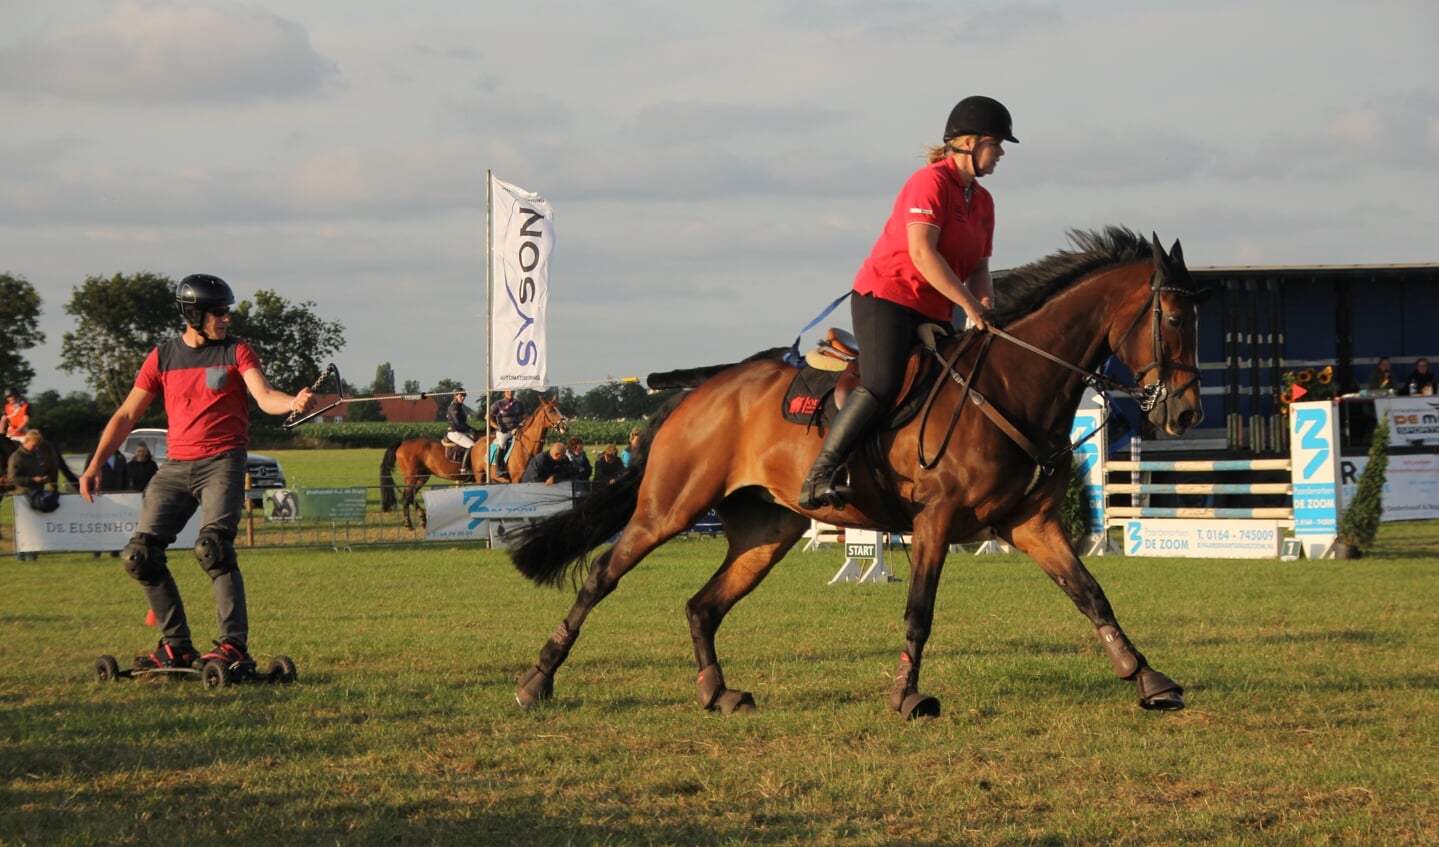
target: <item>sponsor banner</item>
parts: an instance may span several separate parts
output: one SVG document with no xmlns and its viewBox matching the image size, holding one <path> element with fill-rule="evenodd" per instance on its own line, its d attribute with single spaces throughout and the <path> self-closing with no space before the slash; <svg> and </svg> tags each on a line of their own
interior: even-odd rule
<svg viewBox="0 0 1439 847">
<path fill-rule="evenodd" d="M 266 520 L 274 522 L 344 522 L 361 523 L 365 520 L 366 508 L 366 489 L 362 487 L 347 488 L 301 489 L 280 489 L 267 492 L 263 499 L 263 509 Z"/>
<path fill-rule="evenodd" d="M 512 527 L 515 521 L 539 518 L 571 509 L 576 494 L 572 481 L 550 485 L 539 483 L 522 483 L 430 489 L 422 493 L 427 515 L 425 540 L 496 540 L 508 522 Z"/>
<path fill-rule="evenodd" d="M 1104 518 L 1104 472 L 1101 457 L 1107 455 L 1106 434 L 1104 430 L 1104 414 L 1102 409 L 1096 407 L 1093 399 L 1099 396 L 1091 390 L 1086 390 L 1073 422 L 1070 435 L 1071 444 L 1087 438 L 1074 450 L 1074 459 L 1079 465 L 1078 471 L 1083 481 L 1083 490 L 1089 505 L 1089 533 L 1095 536 L 1103 536 L 1106 530 Z"/>
<path fill-rule="evenodd" d="M 1391 435 L 1391 446 L 1419 446 L 1439 444 L 1439 397 L 1414 397 L 1375 398 L 1374 402 L 1377 416 L 1389 422 Z"/>
<path fill-rule="evenodd" d="M 1439 454 L 1388 454 L 1383 493 L 1382 521 L 1395 521 L 1439 518 Z M 1341 487 L 1346 501 L 1353 497 L 1357 490 L 1357 479 L 1369 462 L 1368 456 L 1341 458 Z"/>
<path fill-rule="evenodd" d="M 550 258 L 555 245 L 554 216 L 550 205 L 538 195 L 502 181 L 491 175 L 491 310 L 489 331 L 490 365 L 494 385 L 488 386 L 491 390 L 545 388 L 547 384 L 547 354 L 546 317 Z"/>
<path fill-rule="evenodd" d="M 1335 401 L 1325 401 L 1293 403 L 1290 408 L 1290 434 L 1295 535 L 1300 536 L 1332 536 L 1336 532 L 1338 515 L 1341 508 L 1338 473 L 1339 459 L 1338 419 Z"/>
<path fill-rule="evenodd" d="M 1148 557 L 1240 558 L 1278 558 L 1283 537 L 1277 520 L 1136 519 L 1125 522 L 1124 547 L 1126 555 Z"/>
<path fill-rule="evenodd" d="M 124 548 L 137 529 L 141 511 L 142 495 L 137 492 L 97 494 L 93 503 L 85 501 L 79 494 L 61 494 L 59 509 L 49 513 L 38 513 L 31 510 L 24 498 L 13 497 L 15 550 L 20 552 L 97 551 L 118 551 Z M 192 548 L 198 535 L 199 519 L 193 516 L 172 547 L 177 548 Z"/>
</svg>

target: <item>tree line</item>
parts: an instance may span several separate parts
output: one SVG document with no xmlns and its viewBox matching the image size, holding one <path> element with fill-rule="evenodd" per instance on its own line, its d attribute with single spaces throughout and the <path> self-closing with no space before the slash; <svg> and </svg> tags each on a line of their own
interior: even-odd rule
<svg viewBox="0 0 1439 847">
<path fill-rule="evenodd" d="M 128 393 L 144 359 L 157 344 L 180 333 L 184 327 L 175 305 L 176 281 L 164 275 L 145 272 L 88 277 L 73 289 L 63 311 L 75 318 L 76 329 L 62 333 L 59 368 L 69 374 L 81 374 L 89 391 L 62 396 L 52 388 L 30 396 L 37 374 L 25 354 L 48 340 L 37 324 L 43 309 L 38 291 L 22 276 L 0 272 L 0 382 L 0 386 L 13 388 L 31 400 L 33 423 L 57 439 L 94 440 L 111 413 Z M 322 318 L 314 301 L 294 303 L 271 290 L 261 289 L 232 308 L 230 333 L 251 343 L 264 364 L 267 377 L 278 389 L 292 393 L 310 385 L 346 343 L 345 330 L 341 323 Z M 672 392 L 650 393 L 636 383 L 605 383 L 578 395 L 571 387 L 559 387 L 559 407 L 566 416 L 599 420 L 641 419 L 653 412 Z M 445 378 L 426 390 L 415 380 L 405 380 L 398 392 L 393 367 L 381 362 L 370 385 L 343 384 L 342 393 L 349 398 L 404 393 L 447 393 L 462 387 L 461 381 Z M 384 421 L 379 403 L 355 403 L 346 405 L 347 421 Z M 483 426 L 483 391 L 472 389 L 469 407 Z M 161 404 L 154 404 L 142 425 L 165 426 Z M 516 392 L 528 410 L 537 407 L 538 391 Z M 278 426 L 269 416 L 259 415 L 251 419 L 258 428 Z M 436 418 L 443 420 L 447 403 L 441 402 Z"/>
</svg>

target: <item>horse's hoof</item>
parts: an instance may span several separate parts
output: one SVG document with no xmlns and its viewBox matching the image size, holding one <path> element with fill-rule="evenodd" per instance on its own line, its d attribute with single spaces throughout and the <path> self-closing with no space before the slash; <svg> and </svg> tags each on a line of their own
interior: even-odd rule
<svg viewBox="0 0 1439 847">
<path fill-rule="evenodd" d="M 752 711 L 757 708 L 755 701 L 751 693 L 726 689 L 718 695 L 710 708 L 719 710 L 724 714 L 731 714 L 737 712 Z"/>
<path fill-rule="evenodd" d="M 1146 667 L 1138 672 L 1135 681 L 1139 697 L 1139 705 L 1146 710 L 1179 710 L 1185 707 L 1182 686 L 1163 674 Z"/>
<path fill-rule="evenodd" d="M 912 720 L 924 718 L 938 718 L 941 713 L 940 703 L 937 698 L 917 692 L 913 692 L 904 698 L 899 709 L 901 716 L 908 720 Z"/>
<path fill-rule="evenodd" d="M 550 699 L 553 693 L 553 678 L 542 671 L 535 665 L 519 676 L 515 697 L 516 703 L 522 707 L 530 707 L 541 701 Z"/>
</svg>

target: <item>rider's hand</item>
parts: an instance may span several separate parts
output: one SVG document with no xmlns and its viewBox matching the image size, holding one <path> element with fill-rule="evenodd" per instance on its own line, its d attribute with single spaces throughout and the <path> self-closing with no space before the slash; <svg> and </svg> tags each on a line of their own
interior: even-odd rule
<svg viewBox="0 0 1439 847">
<path fill-rule="evenodd" d="M 989 324 L 989 310 L 977 302 L 964 304 L 963 308 L 968 319 L 973 328 L 982 331 L 987 329 Z"/>
</svg>

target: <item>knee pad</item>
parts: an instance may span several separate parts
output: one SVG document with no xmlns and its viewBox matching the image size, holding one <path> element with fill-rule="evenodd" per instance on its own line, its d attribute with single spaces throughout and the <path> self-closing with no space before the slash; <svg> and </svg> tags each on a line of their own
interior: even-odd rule
<svg viewBox="0 0 1439 847">
<path fill-rule="evenodd" d="M 234 542 L 215 530 L 206 530 L 199 534 L 194 549 L 195 556 L 205 571 L 213 577 L 217 575 L 232 571 L 237 568 L 237 559 Z"/>
<path fill-rule="evenodd" d="M 137 532 L 122 551 L 122 559 L 126 571 L 133 578 L 142 583 L 154 582 L 162 578 L 166 572 L 166 556 L 163 548 L 153 545 L 150 536 Z"/>
</svg>

